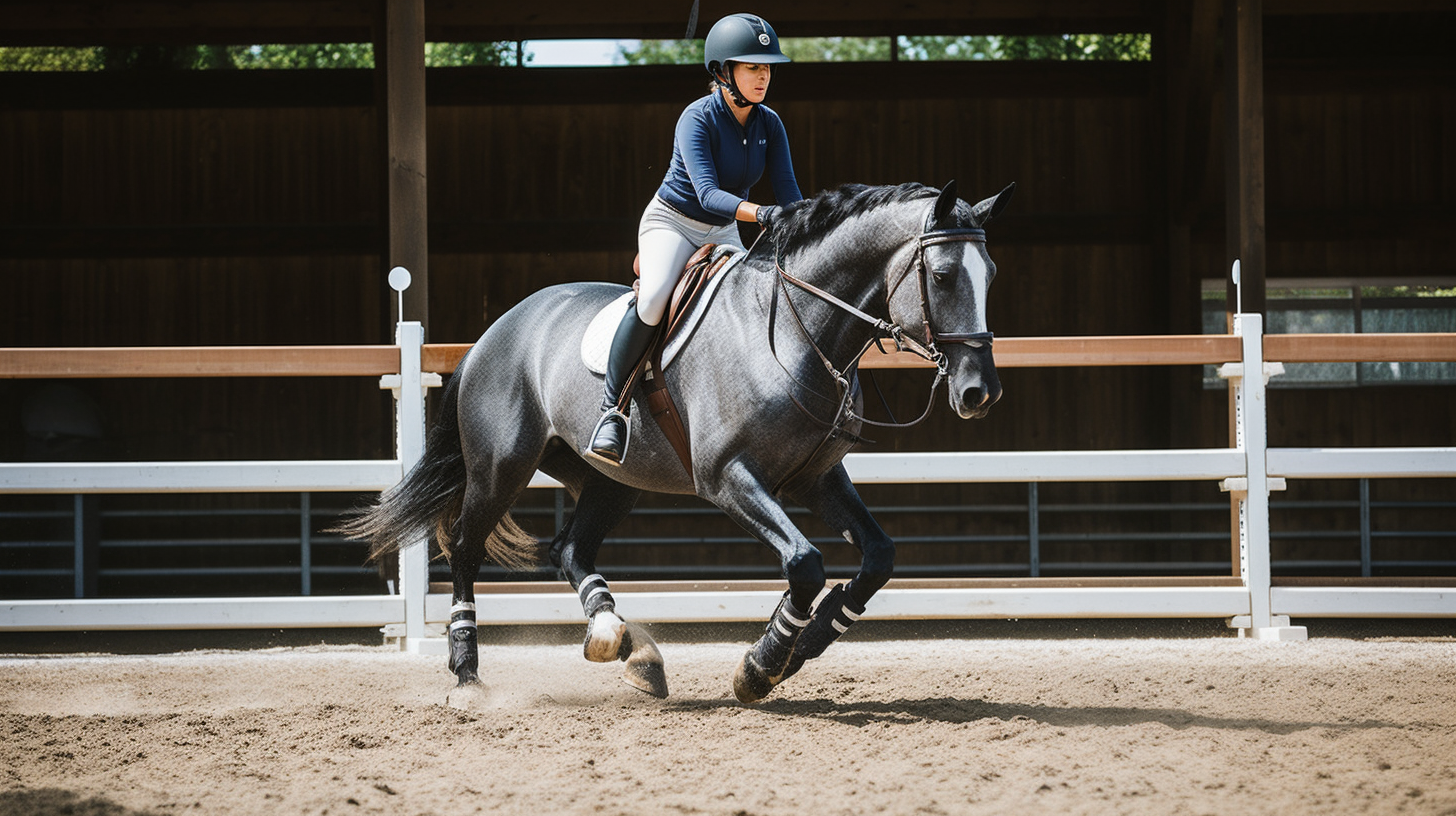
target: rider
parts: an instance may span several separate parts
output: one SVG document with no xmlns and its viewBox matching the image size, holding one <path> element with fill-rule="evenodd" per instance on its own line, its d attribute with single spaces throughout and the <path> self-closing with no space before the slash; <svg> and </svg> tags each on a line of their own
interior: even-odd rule
<svg viewBox="0 0 1456 816">
<path fill-rule="evenodd" d="M 742 246 L 735 220 L 755 222 L 768 230 L 780 208 L 746 201 L 750 188 L 767 172 L 780 206 L 803 199 L 794 175 L 786 132 L 778 114 L 763 104 L 772 75 L 772 65 L 790 61 L 781 51 L 775 30 L 760 16 L 739 13 L 722 18 L 712 27 L 705 41 L 705 65 L 712 78 L 708 94 L 687 106 L 677 122 L 670 166 L 659 189 L 645 210 L 639 225 L 640 290 L 633 309 L 630 305 L 615 333 L 608 360 L 602 406 L 604 412 L 585 454 L 618 466 L 627 451 L 629 421 L 617 408 L 624 388 L 662 318 L 686 262 L 696 249 L 708 243 Z"/>
</svg>

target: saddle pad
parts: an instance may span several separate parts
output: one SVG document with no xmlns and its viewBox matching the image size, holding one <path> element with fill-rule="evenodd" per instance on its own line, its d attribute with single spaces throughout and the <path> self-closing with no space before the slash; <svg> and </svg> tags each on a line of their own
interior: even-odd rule
<svg viewBox="0 0 1456 816">
<path fill-rule="evenodd" d="M 581 347 L 582 362 L 594 373 L 604 376 L 614 334 L 626 312 L 627 305 L 634 295 L 629 291 L 602 308 L 592 320 L 583 336 Z M 663 353 L 663 367 L 668 367 L 692 334 L 722 281 L 732 270 L 746 253 L 739 248 L 728 246 L 715 249 L 714 259 L 724 254 L 732 255 L 723 268 L 708 281 L 706 289 L 692 307 L 682 326 L 670 339 Z"/>
</svg>

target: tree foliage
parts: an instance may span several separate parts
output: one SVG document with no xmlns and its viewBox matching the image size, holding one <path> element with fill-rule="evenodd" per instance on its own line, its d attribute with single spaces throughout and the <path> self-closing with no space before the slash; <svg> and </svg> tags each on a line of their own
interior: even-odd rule
<svg viewBox="0 0 1456 816">
<path fill-rule="evenodd" d="M 371 43 L 317 43 L 313 44 L 111 46 L 97 47 L 0 47 L 0 71 L 176 70 L 373 68 L 374 62 Z M 1074 34 L 1019 36 L 899 36 L 898 59 L 910 61 L 965 60 L 1147 60 L 1151 58 L 1151 34 Z M 892 37 L 812 37 L 782 39 L 783 51 L 797 62 L 845 62 L 884 61 L 892 59 Z M 428 67 L 503 66 L 516 65 L 517 43 L 508 42 L 426 43 L 426 63 Z M 626 65 L 701 64 L 705 55 L 703 39 L 672 40 L 643 40 L 619 46 L 619 57 Z"/>
<path fill-rule="evenodd" d="M 1009 36 L 978 35 L 974 36 L 902 36 L 898 38 L 899 59 L 909 61 L 970 60 L 1147 60 L 1151 58 L 1151 34 L 1088 34 Z M 846 62 L 891 60 L 891 37 L 814 37 L 810 38 L 782 38 L 781 49 L 793 60 L 801 62 Z M 642 40 L 634 47 L 623 45 L 618 51 L 628 65 L 701 63 L 703 59 L 703 40 Z"/>
<path fill-rule="evenodd" d="M 369 43 L 316 43 L 308 44 L 122 46 L 112 47 L 0 47 L 0 71 L 184 70 L 370 68 L 374 67 L 373 46 Z M 426 43 L 426 65 L 432 67 L 487 66 L 514 65 L 516 49 L 515 42 L 481 42 L 477 43 Z"/>
<path fill-rule="evenodd" d="M 629 65 L 698 64 L 702 64 L 705 58 L 704 39 L 678 39 L 674 40 L 641 40 L 635 48 L 619 44 L 618 55 Z"/>
</svg>

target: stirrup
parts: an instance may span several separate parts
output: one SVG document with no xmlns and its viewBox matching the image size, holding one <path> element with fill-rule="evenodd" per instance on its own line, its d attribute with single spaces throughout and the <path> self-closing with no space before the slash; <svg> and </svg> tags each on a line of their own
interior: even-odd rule
<svg viewBox="0 0 1456 816">
<path fill-rule="evenodd" d="M 614 406 L 604 412 L 592 431 L 591 439 L 583 454 L 588 457 L 605 463 L 612 466 L 620 466 L 626 454 L 630 440 L 631 430 L 630 418 Z M 606 422 L 614 417 L 621 420 L 623 431 L 620 450 L 616 459 L 608 455 L 614 451 L 608 450 L 598 450 L 597 445 L 597 440 Z"/>
</svg>

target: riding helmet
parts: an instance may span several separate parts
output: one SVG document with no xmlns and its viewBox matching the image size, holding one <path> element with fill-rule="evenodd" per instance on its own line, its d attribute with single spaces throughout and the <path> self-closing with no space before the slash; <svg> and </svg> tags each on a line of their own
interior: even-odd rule
<svg viewBox="0 0 1456 816">
<path fill-rule="evenodd" d="M 780 51 L 778 38 L 772 26 L 764 19 L 753 14 L 739 13 L 726 16 L 715 23 L 707 36 L 705 44 L 705 66 L 710 74 L 716 78 L 726 62 L 732 61 L 759 64 L 787 63 L 791 60 Z"/>
</svg>

